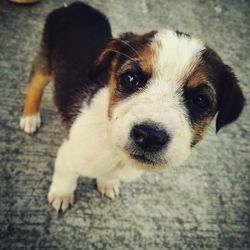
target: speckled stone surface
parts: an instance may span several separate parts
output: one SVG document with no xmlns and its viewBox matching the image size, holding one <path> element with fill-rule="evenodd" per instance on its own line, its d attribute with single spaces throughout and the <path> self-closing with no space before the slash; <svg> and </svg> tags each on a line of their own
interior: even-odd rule
<svg viewBox="0 0 250 250">
<path fill-rule="evenodd" d="M 239 121 L 215 135 L 213 124 L 204 140 L 195 150 L 191 158 L 184 166 L 156 174 L 147 174 L 136 182 L 129 184 L 122 184 L 120 198 L 114 202 L 101 197 L 96 190 L 94 180 L 84 178 L 80 179 L 76 194 L 76 202 L 72 209 L 63 216 L 58 217 L 47 204 L 46 197 L 52 174 L 56 153 L 64 135 L 56 115 L 52 100 L 51 87 L 46 90 L 42 105 L 43 127 L 33 136 L 25 135 L 18 127 L 24 95 L 24 91 L 33 55 L 37 48 L 45 16 L 54 8 L 70 1 L 42 0 L 38 5 L 23 7 L 1 0 L 0 5 L 0 249 L 177 249 L 250 249 L 250 116 L 250 107 L 248 103 Z M 223 59 L 234 68 L 249 104 L 250 101 L 250 2 L 246 0 L 205 1 L 199 0 L 159 0 L 155 1 L 147 0 L 128 1 L 118 0 L 95 0 L 87 2 L 106 13 L 112 23 L 114 34 L 126 31 L 142 32 L 157 28 L 169 28 L 185 31 L 201 38 L 221 54 Z"/>
</svg>

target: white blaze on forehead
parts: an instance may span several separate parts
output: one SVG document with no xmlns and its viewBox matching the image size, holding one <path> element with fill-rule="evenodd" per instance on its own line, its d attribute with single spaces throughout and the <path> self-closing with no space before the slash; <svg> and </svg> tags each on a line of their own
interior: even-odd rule
<svg viewBox="0 0 250 250">
<path fill-rule="evenodd" d="M 125 152 L 126 147 L 134 145 L 130 135 L 131 130 L 135 124 L 140 124 L 149 121 L 155 124 L 160 124 L 167 132 L 171 137 L 169 144 L 164 150 L 160 152 L 160 159 L 167 163 L 166 166 L 176 166 L 181 164 L 189 155 L 191 151 L 192 130 L 185 105 L 183 101 L 182 94 L 180 90 L 181 85 L 184 84 L 184 78 L 189 76 L 195 68 L 200 62 L 202 51 L 206 48 L 200 40 L 184 36 L 185 35 L 178 36 L 175 32 L 167 30 L 160 30 L 154 37 L 150 45 L 150 52 L 148 57 L 143 56 L 144 63 L 151 69 L 152 74 L 144 89 L 135 94 L 133 94 L 119 102 L 115 106 L 110 124 L 110 131 L 113 142 L 117 147 Z M 126 158 L 129 153 L 126 150 Z"/>
<path fill-rule="evenodd" d="M 190 74 L 199 61 L 202 52 L 205 48 L 204 44 L 200 40 L 182 35 L 178 36 L 175 31 L 165 30 L 160 30 L 155 36 L 153 40 L 151 45 L 155 53 L 155 56 L 153 66 L 154 67 L 153 72 L 154 76 L 159 76 L 169 83 L 173 83 L 178 84 L 178 83 L 182 76 L 189 72 Z"/>
</svg>

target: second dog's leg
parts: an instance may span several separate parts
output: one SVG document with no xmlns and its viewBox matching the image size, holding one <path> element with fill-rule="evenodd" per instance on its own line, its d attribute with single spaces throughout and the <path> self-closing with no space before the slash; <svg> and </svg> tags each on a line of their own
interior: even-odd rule
<svg viewBox="0 0 250 250">
<path fill-rule="evenodd" d="M 61 147 L 58 152 L 57 157 L 55 164 L 55 168 L 51 186 L 48 195 L 48 200 L 50 204 L 54 207 L 57 212 L 61 209 L 63 211 L 64 211 L 68 208 L 70 204 L 73 204 L 74 196 L 74 190 L 76 189 L 77 183 L 77 178 L 80 176 L 70 168 L 70 162 L 67 156 L 67 141 L 65 141 Z"/>
</svg>

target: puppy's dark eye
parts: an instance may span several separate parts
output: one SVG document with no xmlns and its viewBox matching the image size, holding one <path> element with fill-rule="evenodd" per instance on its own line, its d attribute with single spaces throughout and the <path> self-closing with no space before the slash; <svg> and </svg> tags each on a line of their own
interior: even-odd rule
<svg viewBox="0 0 250 250">
<path fill-rule="evenodd" d="M 137 88 L 138 86 L 139 88 L 140 83 L 138 74 L 134 72 L 127 72 L 125 73 L 120 76 L 120 80 L 119 81 L 122 87 L 127 90 L 132 90 Z"/>
<path fill-rule="evenodd" d="M 205 84 L 201 84 L 200 86 L 193 88 L 185 88 L 183 93 L 184 101 L 186 107 L 192 124 L 194 124 L 209 116 L 210 115 L 214 114 L 216 105 L 215 93 L 213 89 L 209 86 Z"/>
<path fill-rule="evenodd" d="M 117 80 L 118 82 L 118 89 L 120 93 L 129 94 L 130 94 L 144 87 L 149 78 L 149 76 L 143 73 L 141 69 L 136 67 L 133 67 L 132 69 L 125 72 L 120 75 Z"/>
<path fill-rule="evenodd" d="M 209 102 L 208 98 L 204 95 L 200 94 L 198 94 L 192 97 L 192 101 L 193 105 L 194 105 L 198 108 L 203 110 L 207 108 L 209 106 Z"/>
</svg>

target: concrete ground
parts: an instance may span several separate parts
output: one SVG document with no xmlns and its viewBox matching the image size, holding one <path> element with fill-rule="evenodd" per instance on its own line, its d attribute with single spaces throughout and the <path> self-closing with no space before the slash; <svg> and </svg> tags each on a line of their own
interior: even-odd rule
<svg viewBox="0 0 250 250">
<path fill-rule="evenodd" d="M 43 0 L 38 5 L 23 7 L 1 0 L 0 5 L 0 249 L 162 249 L 250 249 L 250 158 L 250 135 L 249 131 L 250 123 L 250 57 L 250 2 L 246 0 L 235 1 L 231 0 L 216 1 L 188 0 L 159 0 L 155 1 L 147 0 L 126 1 L 120 0 L 92 0 L 86 1 L 106 13 L 112 23 L 114 34 L 129 31 L 142 32 L 157 28 L 167 28 L 184 31 L 199 37 L 220 53 L 225 62 L 232 66 L 240 82 L 248 103 L 240 119 L 232 125 L 225 128 L 217 136 L 212 125 L 205 139 L 195 150 L 191 158 L 184 166 L 157 174 L 147 174 L 137 182 L 122 185 L 120 198 L 114 202 L 102 197 L 96 190 L 94 180 L 81 178 L 76 193 L 76 202 L 72 209 L 63 216 L 57 216 L 47 203 L 46 197 L 52 174 L 55 156 L 64 134 L 55 113 L 55 109 L 52 102 L 51 87 L 47 89 L 44 97 L 42 111 L 43 125 L 38 133 L 32 136 L 27 135 L 20 131 L 18 124 L 23 102 L 25 84 L 27 80 L 33 55 L 37 48 L 44 19 L 51 10 L 71 1 Z"/>
</svg>

